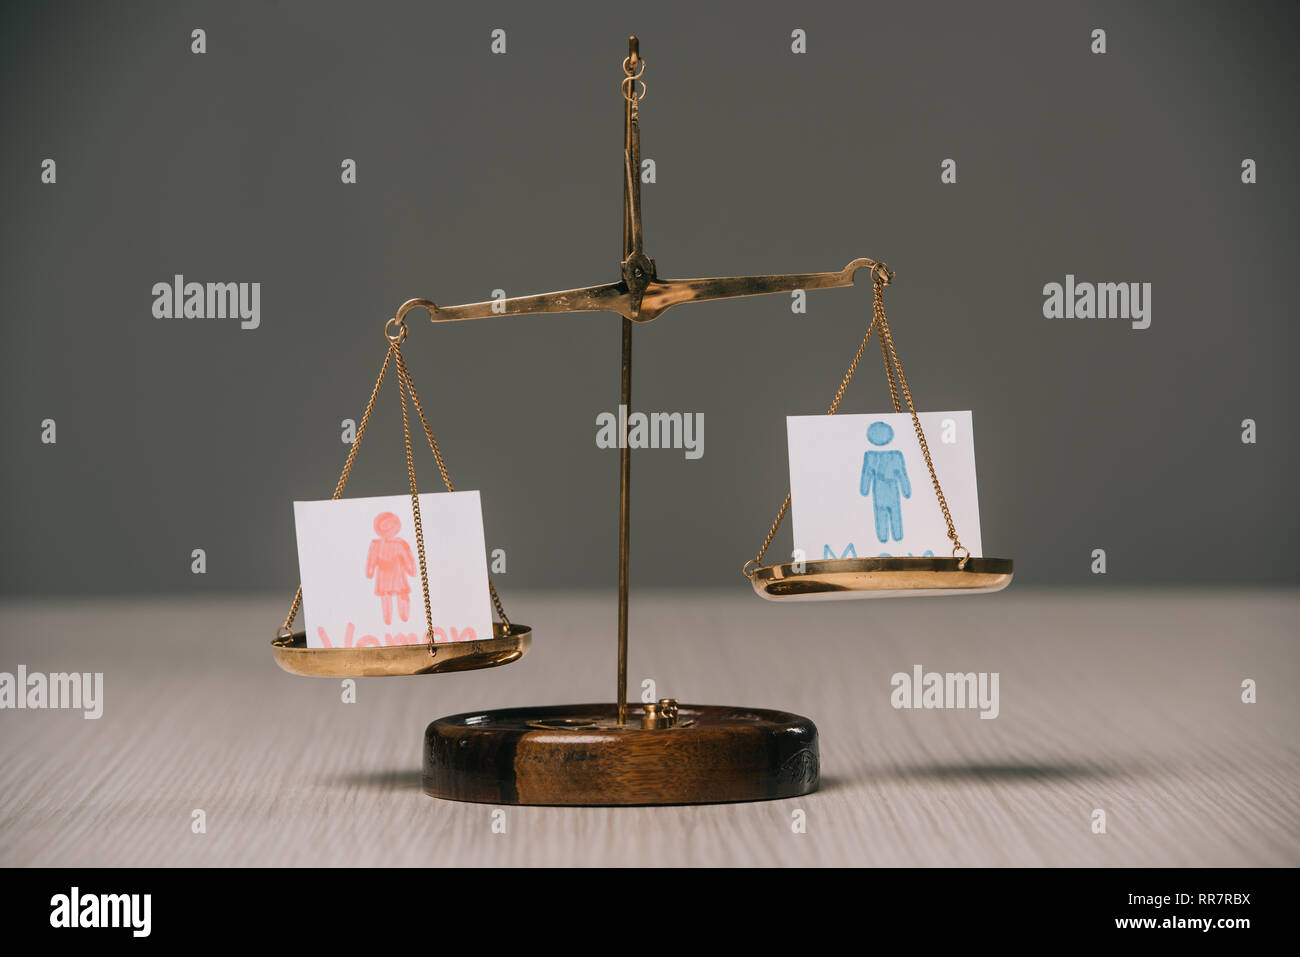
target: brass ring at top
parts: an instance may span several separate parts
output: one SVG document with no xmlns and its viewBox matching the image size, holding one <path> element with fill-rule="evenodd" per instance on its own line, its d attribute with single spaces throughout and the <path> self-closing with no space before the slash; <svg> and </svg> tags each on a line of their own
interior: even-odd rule
<svg viewBox="0 0 1300 957">
<path fill-rule="evenodd" d="M 395 316 L 386 322 L 384 328 L 384 335 L 392 344 L 399 344 L 405 341 L 409 331 L 407 326 L 401 318 Z M 396 322 L 398 331 L 395 333 L 389 332 L 389 327 Z"/>
<path fill-rule="evenodd" d="M 637 62 L 640 64 L 640 69 L 633 73 L 631 67 L 631 56 L 625 58 L 622 65 L 625 75 L 631 78 L 640 78 L 645 69 L 645 59 L 638 56 Z"/>
</svg>

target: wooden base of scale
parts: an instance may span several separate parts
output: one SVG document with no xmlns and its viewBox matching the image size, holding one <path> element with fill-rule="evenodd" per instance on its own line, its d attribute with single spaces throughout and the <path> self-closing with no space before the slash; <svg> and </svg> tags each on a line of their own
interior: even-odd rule
<svg viewBox="0 0 1300 957">
<path fill-rule="evenodd" d="M 425 733 L 423 784 L 426 794 L 449 800 L 508 805 L 555 805 L 584 806 L 698 804 L 766 800 L 799 796 L 815 791 L 819 784 L 818 734 L 812 720 L 786 712 L 707 705 L 679 705 L 675 727 L 642 728 L 645 706 L 629 704 L 626 725 L 618 726 L 615 704 L 593 704 L 520 708 L 461 714 L 432 721 Z"/>
</svg>

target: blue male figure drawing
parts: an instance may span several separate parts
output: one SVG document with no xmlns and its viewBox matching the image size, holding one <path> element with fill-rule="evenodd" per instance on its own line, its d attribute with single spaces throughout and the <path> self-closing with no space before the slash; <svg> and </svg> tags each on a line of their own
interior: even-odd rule
<svg viewBox="0 0 1300 957">
<path fill-rule="evenodd" d="M 865 452 L 859 490 L 863 496 L 873 495 L 876 536 L 881 543 L 887 542 L 892 529 L 893 541 L 900 541 L 903 536 L 900 496 L 911 499 L 911 488 L 902 451 L 895 449 L 883 450 L 869 449 Z M 878 447 L 888 445 L 894 436 L 894 430 L 886 423 L 877 420 L 869 426 L 866 435 L 871 444 Z"/>
</svg>

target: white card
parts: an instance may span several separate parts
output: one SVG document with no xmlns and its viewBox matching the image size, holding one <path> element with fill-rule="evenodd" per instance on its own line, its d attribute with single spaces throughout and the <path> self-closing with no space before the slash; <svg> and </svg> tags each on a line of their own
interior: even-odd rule
<svg viewBox="0 0 1300 957">
<path fill-rule="evenodd" d="M 952 557 L 952 545 L 909 412 L 860 415 L 787 416 L 794 549 L 802 551 L 807 561 L 848 557 Z M 918 413 L 933 463 L 961 541 L 974 557 L 982 555 L 971 415 L 970 411 Z"/>
<path fill-rule="evenodd" d="M 407 495 L 294 502 L 295 519 L 308 648 L 346 648 L 423 643 L 426 639 L 426 621 L 411 498 Z M 493 635 L 480 497 L 478 491 L 420 494 L 419 499 L 426 556 L 433 634 L 436 642 L 488 639 Z"/>
</svg>

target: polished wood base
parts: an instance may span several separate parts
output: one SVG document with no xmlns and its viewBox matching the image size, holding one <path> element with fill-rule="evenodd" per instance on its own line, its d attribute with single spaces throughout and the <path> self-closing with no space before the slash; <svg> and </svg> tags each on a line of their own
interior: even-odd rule
<svg viewBox="0 0 1300 957">
<path fill-rule="evenodd" d="M 706 705 L 679 705 L 678 727 L 645 731 L 640 726 L 643 707 L 629 703 L 627 725 L 618 727 L 613 703 L 519 708 L 456 715 L 432 721 L 425 733 L 423 788 L 428 795 L 451 800 L 510 805 L 654 805 L 724 803 L 793 797 L 814 792 L 819 784 L 818 730 L 811 720 L 787 712 Z"/>
</svg>

